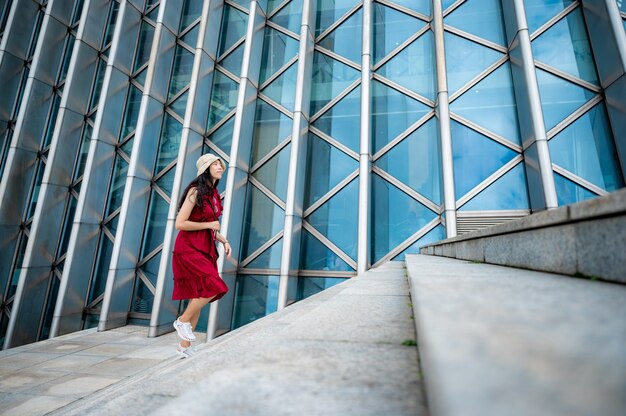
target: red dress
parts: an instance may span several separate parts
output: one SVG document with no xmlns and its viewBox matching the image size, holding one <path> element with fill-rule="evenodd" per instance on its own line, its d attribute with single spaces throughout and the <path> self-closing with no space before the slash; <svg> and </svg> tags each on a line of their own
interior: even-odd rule
<svg viewBox="0 0 626 416">
<path fill-rule="evenodd" d="M 172 299 L 177 300 L 214 297 L 212 301 L 218 300 L 227 293 L 228 288 L 219 275 L 217 267 L 217 252 L 213 230 L 205 229 L 204 230 L 190 231 L 180 230 L 177 236 L 172 257 L 174 284 Z M 218 191 L 214 189 L 213 195 L 204 197 L 203 207 L 194 206 L 188 221 L 201 222 L 218 221 L 223 209 Z"/>
</svg>

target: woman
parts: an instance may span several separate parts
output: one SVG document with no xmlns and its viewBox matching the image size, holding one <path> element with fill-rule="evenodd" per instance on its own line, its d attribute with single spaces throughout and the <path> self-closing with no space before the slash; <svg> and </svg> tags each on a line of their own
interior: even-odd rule
<svg viewBox="0 0 626 416">
<path fill-rule="evenodd" d="M 230 258 L 231 248 L 226 238 L 218 233 L 220 228 L 219 219 L 223 209 L 217 187 L 225 169 L 224 162 L 213 154 L 204 154 L 196 162 L 197 176 L 186 188 L 181 199 L 175 225 L 179 232 L 176 239 L 172 260 L 174 279 L 173 300 L 190 299 L 184 312 L 173 324 L 179 336 L 182 340 L 177 348 L 177 354 L 187 358 L 194 353 L 190 342 L 196 340 L 193 331 L 198 321 L 202 308 L 209 303 L 219 299 L 227 293 L 228 288 L 218 273 L 216 240 L 223 244 L 226 256 Z"/>
</svg>

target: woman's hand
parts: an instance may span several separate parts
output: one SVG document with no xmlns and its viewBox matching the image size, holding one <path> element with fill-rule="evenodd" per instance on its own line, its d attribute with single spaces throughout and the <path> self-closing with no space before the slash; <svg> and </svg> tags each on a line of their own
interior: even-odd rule
<svg viewBox="0 0 626 416">
<path fill-rule="evenodd" d="M 231 247 L 228 241 L 227 241 L 223 244 L 224 246 L 225 254 L 227 258 L 230 258 L 232 251 Z"/>
<path fill-rule="evenodd" d="M 219 231 L 220 229 L 220 225 L 219 221 L 214 221 L 206 223 L 208 224 L 207 228 L 215 231 Z"/>
</svg>

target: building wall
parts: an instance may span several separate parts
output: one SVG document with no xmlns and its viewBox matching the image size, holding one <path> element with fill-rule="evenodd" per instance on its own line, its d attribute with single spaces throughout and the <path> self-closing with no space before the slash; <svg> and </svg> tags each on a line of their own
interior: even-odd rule
<svg viewBox="0 0 626 416">
<path fill-rule="evenodd" d="M 6 348 L 96 326 L 102 331 L 132 322 L 149 325 L 151 337 L 168 331 L 184 304 L 172 301 L 171 253 L 176 233 L 174 225 L 180 193 L 195 174 L 195 161 L 203 152 L 216 153 L 228 167 L 219 185 L 226 206 L 221 227 L 235 251 L 232 260 L 219 259 L 220 270 L 231 291 L 203 313 L 199 326 L 211 339 L 386 261 L 399 260 L 426 243 L 608 193 L 624 186 L 626 166 L 626 8 L 621 0 L 554 1 L 546 0 L 363 0 L 147 0 L 0 0 L 0 287 L 2 291 L 0 338 Z"/>
</svg>

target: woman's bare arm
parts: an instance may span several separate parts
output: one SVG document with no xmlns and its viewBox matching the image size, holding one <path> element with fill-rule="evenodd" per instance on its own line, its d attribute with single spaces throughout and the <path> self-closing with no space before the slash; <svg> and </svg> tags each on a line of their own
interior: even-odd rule
<svg viewBox="0 0 626 416">
<path fill-rule="evenodd" d="M 193 188 L 189 190 L 189 191 L 177 216 L 175 226 L 177 230 L 192 231 L 207 229 L 212 229 L 218 231 L 220 227 L 219 221 L 205 222 L 199 222 L 189 221 L 189 218 L 196 203 L 197 190 Z"/>
</svg>

